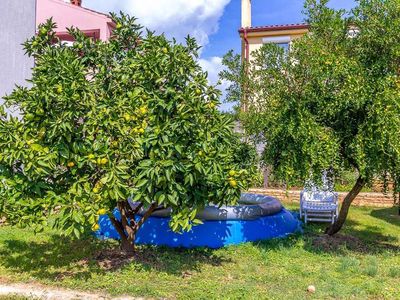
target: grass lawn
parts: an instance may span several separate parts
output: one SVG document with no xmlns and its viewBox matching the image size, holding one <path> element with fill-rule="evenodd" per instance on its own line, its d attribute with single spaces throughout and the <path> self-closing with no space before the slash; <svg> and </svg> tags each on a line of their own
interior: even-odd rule
<svg viewBox="0 0 400 300">
<path fill-rule="evenodd" d="M 133 296 L 160 297 L 186 299 L 244 299 L 400 299 L 400 219 L 397 215 L 397 209 L 367 208 L 359 208 L 353 207 L 342 236 L 334 239 L 325 239 L 317 236 L 324 230 L 324 225 L 307 225 L 304 235 L 293 236 L 287 239 L 256 243 L 249 243 L 217 250 L 192 250 L 140 247 L 136 258 L 128 262 L 120 254 L 111 259 L 110 252 L 117 244 L 113 241 L 99 241 L 89 238 L 78 241 L 59 237 L 56 232 L 50 230 L 35 236 L 31 231 L 18 229 L 6 226 L 0 227 L 0 281 L 21 282 L 33 282 L 88 291 L 100 291 L 115 295 L 127 294 Z M 311 295 L 306 292 L 307 286 L 311 284 L 316 286 L 316 293 Z"/>
</svg>

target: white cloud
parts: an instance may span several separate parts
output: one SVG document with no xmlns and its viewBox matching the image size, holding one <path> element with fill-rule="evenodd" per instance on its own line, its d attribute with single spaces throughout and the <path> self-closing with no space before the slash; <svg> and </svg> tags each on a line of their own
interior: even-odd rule
<svg viewBox="0 0 400 300">
<path fill-rule="evenodd" d="M 208 79 L 210 84 L 215 85 L 217 84 L 219 80 L 219 76 L 217 75 L 225 68 L 222 64 L 222 58 L 220 57 L 211 57 L 207 59 L 200 59 L 199 62 L 200 66 L 202 67 L 204 71 L 208 72 Z M 226 89 L 228 86 L 228 82 L 224 80 L 220 82 L 220 83 L 217 87 L 222 93 L 221 100 L 222 102 L 224 98 L 225 100 L 226 93 Z M 233 105 L 230 103 L 222 103 L 220 106 L 220 110 L 225 111 L 231 111 Z"/>
<path fill-rule="evenodd" d="M 174 37 L 181 41 L 189 34 L 197 39 L 200 45 L 205 46 L 208 42 L 208 35 L 215 33 L 218 29 L 218 23 L 223 13 L 225 7 L 231 0 L 152 0 L 148 1 L 134 0 L 84 0 L 84 6 L 106 12 L 122 10 L 138 18 L 138 22 L 147 27 L 160 33 L 164 32 L 169 37 Z"/>
<path fill-rule="evenodd" d="M 223 70 L 222 59 L 223 58 L 217 57 L 212 57 L 208 59 L 200 59 L 199 62 L 200 66 L 204 69 L 203 70 L 208 72 L 208 77 L 210 84 L 211 84 L 215 85 L 218 81 L 218 74 Z"/>
</svg>

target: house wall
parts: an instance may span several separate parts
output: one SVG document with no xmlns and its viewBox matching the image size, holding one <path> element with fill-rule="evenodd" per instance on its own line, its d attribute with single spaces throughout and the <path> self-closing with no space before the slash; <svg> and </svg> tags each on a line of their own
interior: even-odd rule
<svg viewBox="0 0 400 300">
<path fill-rule="evenodd" d="M 57 25 L 57 32 L 64 33 L 72 26 L 76 27 L 83 31 L 98 32 L 99 36 L 95 37 L 105 41 L 109 39 L 111 35 L 114 26 L 110 17 L 104 14 L 100 13 L 75 5 L 70 4 L 69 1 L 66 2 L 62 0 L 37 0 L 37 15 L 36 26 L 44 22 L 52 16 Z"/>
<path fill-rule="evenodd" d="M 252 60 L 254 51 L 259 49 L 266 43 L 262 40 L 268 38 L 274 39 L 272 38 L 288 38 L 291 42 L 299 38 L 300 38 L 309 31 L 306 29 L 297 29 L 295 30 L 284 30 L 253 32 L 249 32 L 247 37 L 249 44 L 249 59 Z M 244 57 L 245 45 L 244 39 L 244 35 L 241 33 L 242 45 L 242 57 Z"/>
<path fill-rule="evenodd" d="M 0 19 L 0 103 L 3 103 L 2 97 L 12 92 L 16 84 L 21 85 L 25 85 L 29 84 L 24 80 L 31 77 L 31 69 L 34 64 L 33 58 L 27 56 L 21 44 L 31 37 L 35 35 L 36 0 L 1 0 Z"/>
</svg>

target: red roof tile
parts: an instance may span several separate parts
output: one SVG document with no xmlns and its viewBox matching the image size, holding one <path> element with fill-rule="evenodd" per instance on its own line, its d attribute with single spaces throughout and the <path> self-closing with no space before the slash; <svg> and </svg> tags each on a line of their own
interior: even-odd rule
<svg viewBox="0 0 400 300">
<path fill-rule="evenodd" d="M 300 23 L 296 24 L 288 24 L 276 25 L 262 26 L 258 26 L 247 28 L 246 29 L 247 32 L 259 32 L 268 31 L 287 30 L 306 29 L 310 28 L 309 27 L 309 24 L 303 23 Z M 244 28 L 240 28 L 238 32 L 242 33 L 244 32 Z"/>
</svg>

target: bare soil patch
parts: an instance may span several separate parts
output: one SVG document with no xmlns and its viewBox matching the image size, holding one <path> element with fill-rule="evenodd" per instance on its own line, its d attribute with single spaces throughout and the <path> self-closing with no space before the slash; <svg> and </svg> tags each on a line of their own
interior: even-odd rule
<svg viewBox="0 0 400 300">
<path fill-rule="evenodd" d="M 108 250 L 103 250 L 97 254 L 95 255 L 94 259 L 100 267 L 101 269 L 109 271 L 116 270 L 134 261 L 135 261 L 135 256 L 131 255 L 129 255 L 118 249 L 106 249 Z M 82 261 L 81 263 L 83 264 L 86 262 Z"/>
<path fill-rule="evenodd" d="M 318 249 L 328 252 L 337 252 L 346 249 L 353 251 L 362 252 L 367 252 L 370 250 L 368 245 L 360 239 L 356 237 L 350 235 L 336 234 L 334 236 L 330 236 L 325 234 L 313 237 L 312 242 L 312 246 Z"/>
</svg>

